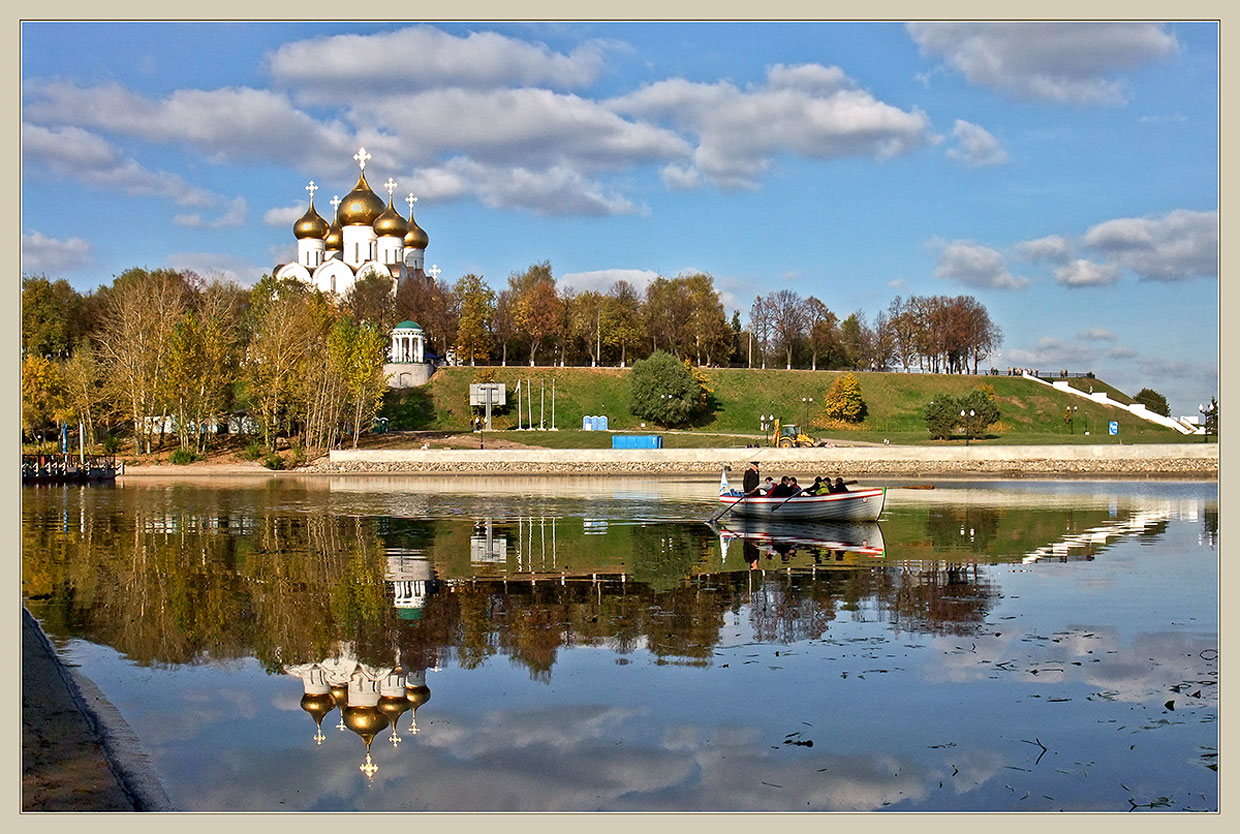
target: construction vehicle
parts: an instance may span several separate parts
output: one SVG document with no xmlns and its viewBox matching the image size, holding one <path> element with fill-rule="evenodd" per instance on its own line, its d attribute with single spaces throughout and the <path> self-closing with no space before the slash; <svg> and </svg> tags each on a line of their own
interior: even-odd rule
<svg viewBox="0 0 1240 834">
<path fill-rule="evenodd" d="M 814 438 L 803 432 L 801 426 L 797 424 L 781 424 L 780 420 L 776 419 L 774 425 L 774 432 L 771 444 L 781 448 L 804 447 L 812 447 L 818 445 Z"/>
</svg>

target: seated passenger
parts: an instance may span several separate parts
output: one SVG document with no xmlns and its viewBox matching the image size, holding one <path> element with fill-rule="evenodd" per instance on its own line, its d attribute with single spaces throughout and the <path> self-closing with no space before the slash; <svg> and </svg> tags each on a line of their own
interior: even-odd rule
<svg viewBox="0 0 1240 834">
<path fill-rule="evenodd" d="M 837 477 L 833 487 L 832 492 L 837 493 L 848 493 L 849 491 L 845 485 L 842 478 Z"/>
</svg>

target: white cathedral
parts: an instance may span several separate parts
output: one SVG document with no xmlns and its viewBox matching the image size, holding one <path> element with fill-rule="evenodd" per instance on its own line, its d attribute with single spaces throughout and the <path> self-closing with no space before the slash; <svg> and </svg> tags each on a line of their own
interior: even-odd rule
<svg viewBox="0 0 1240 834">
<path fill-rule="evenodd" d="M 424 259 L 429 236 L 414 220 L 413 207 L 418 199 L 411 193 L 405 198 L 410 210 L 407 219 L 394 209 L 392 199 L 397 183 L 389 177 L 384 186 L 389 196 L 386 204 L 370 187 L 364 174 L 367 161 L 373 157 L 362 147 L 354 156 L 360 167 L 358 182 L 345 197 L 334 196 L 332 202 L 334 221 L 330 225 L 314 208 L 314 194 L 319 188 L 312 180 L 306 187 L 311 199 L 306 213 L 295 222 L 293 230 L 297 243 L 297 261 L 276 265 L 272 275 L 277 279 L 297 279 L 324 292 L 344 296 L 357 281 L 368 273 L 391 276 L 394 288 L 406 279 L 425 280 Z M 420 384 L 429 378 L 430 368 L 409 368 L 425 363 L 425 343 L 422 328 L 412 321 L 405 321 L 394 327 L 387 371 L 390 383 L 395 387 Z M 440 270 L 432 265 L 429 276 L 433 281 Z"/>
</svg>

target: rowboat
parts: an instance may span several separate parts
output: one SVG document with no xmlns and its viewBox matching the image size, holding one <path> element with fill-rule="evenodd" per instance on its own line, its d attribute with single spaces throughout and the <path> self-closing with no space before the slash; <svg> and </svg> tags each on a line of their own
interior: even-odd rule
<svg viewBox="0 0 1240 834">
<path fill-rule="evenodd" d="M 774 519 L 780 521 L 818 521 L 873 522 L 879 518 L 885 502 L 886 487 L 863 488 L 843 493 L 771 498 L 757 495 L 747 497 L 729 486 L 725 470 L 721 478 L 719 501 L 728 508 L 724 511 L 729 515 L 755 519 Z"/>
</svg>

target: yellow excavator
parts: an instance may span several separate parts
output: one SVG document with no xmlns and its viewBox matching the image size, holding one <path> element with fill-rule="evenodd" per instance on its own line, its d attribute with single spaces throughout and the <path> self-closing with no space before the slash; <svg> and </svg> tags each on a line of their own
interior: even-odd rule
<svg viewBox="0 0 1240 834">
<path fill-rule="evenodd" d="M 818 445 L 815 439 L 802 431 L 802 427 L 797 424 L 783 424 L 777 418 L 774 424 L 774 431 L 771 444 L 781 448 L 804 447 L 812 447 Z"/>
</svg>

